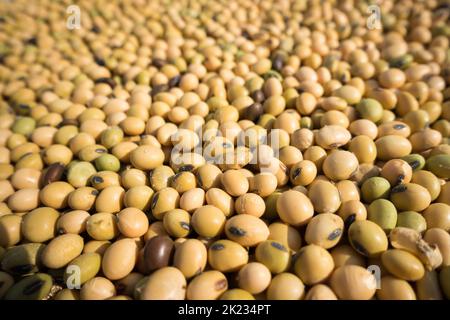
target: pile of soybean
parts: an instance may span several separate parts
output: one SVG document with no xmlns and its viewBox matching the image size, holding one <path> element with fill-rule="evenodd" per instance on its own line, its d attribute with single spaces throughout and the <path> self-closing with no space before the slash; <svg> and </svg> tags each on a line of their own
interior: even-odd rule
<svg viewBox="0 0 450 320">
<path fill-rule="evenodd" d="M 73 1 L 77 7 L 68 8 L 69 1 L 39 1 L 18 0 L 0 2 L 0 299 L 450 299 L 450 34 L 450 1 L 389 0 L 378 3 L 381 21 L 370 1 L 332 0 L 231 0 Z"/>
</svg>

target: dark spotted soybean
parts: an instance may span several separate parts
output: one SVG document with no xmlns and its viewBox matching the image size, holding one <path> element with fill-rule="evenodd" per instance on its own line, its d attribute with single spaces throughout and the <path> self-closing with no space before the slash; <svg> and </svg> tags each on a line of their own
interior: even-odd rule
<svg viewBox="0 0 450 320">
<path fill-rule="evenodd" d="M 350 243 L 354 249 L 363 255 L 369 257 L 377 257 L 388 249 L 388 239 L 384 230 L 380 226 L 373 222 L 368 220 L 360 220 L 353 223 L 348 230 L 348 238 Z"/>
<path fill-rule="evenodd" d="M 5 298 L 7 300 L 41 300 L 46 298 L 49 294 L 52 288 L 53 284 L 53 279 L 49 274 L 38 273 L 33 275 L 26 277 L 20 280 L 12 287 L 8 291 Z"/>
<path fill-rule="evenodd" d="M 369 254 L 367 250 L 358 242 L 354 240 L 352 241 L 351 242 L 351 243 L 356 251 L 365 256 L 369 256 Z"/>
<path fill-rule="evenodd" d="M 339 228 L 337 229 L 336 229 L 332 232 L 329 234 L 328 239 L 329 240 L 331 241 L 336 239 L 337 238 L 342 234 L 342 230 Z"/>
<path fill-rule="evenodd" d="M 226 247 L 221 243 L 217 243 L 213 244 L 210 248 L 211 250 L 220 251 L 218 250 L 222 250 Z"/>
<path fill-rule="evenodd" d="M 183 221 L 181 222 L 180 223 L 181 227 L 186 230 L 189 231 L 190 229 L 190 225 L 187 223 Z"/>
<path fill-rule="evenodd" d="M 230 226 L 229 231 L 232 235 L 239 236 L 239 237 L 244 236 L 246 235 L 246 231 L 242 229 L 235 227 L 231 227 Z"/>
<path fill-rule="evenodd" d="M 303 169 L 299 167 L 295 169 L 292 174 L 292 178 L 295 179 L 301 174 L 302 170 Z"/>
<path fill-rule="evenodd" d="M 396 193 L 403 192 L 407 190 L 407 186 L 401 184 L 399 185 L 398 185 L 391 189 L 391 193 Z"/>
<path fill-rule="evenodd" d="M 405 178 L 405 175 L 401 174 L 397 177 L 396 185 L 397 184 L 401 184 Z"/>
<path fill-rule="evenodd" d="M 156 206 L 159 199 L 159 193 L 157 193 L 153 196 L 151 204 L 151 208 L 154 209 Z"/>
<path fill-rule="evenodd" d="M 191 172 L 195 167 L 192 165 L 183 165 L 185 166 L 181 166 L 178 171 L 178 172 L 182 172 L 186 171 L 187 172 Z"/>
<path fill-rule="evenodd" d="M 413 171 L 422 170 L 425 165 L 425 161 L 424 157 L 418 154 L 410 154 L 400 158 L 405 161 L 410 165 L 413 170 Z"/>
<path fill-rule="evenodd" d="M 104 179 L 102 177 L 98 176 L 93 176 L 91 180 L 93 182 L 91 183 L 98 184 L 103 183 L 104 181 Z"/>
<path fill-rule="evenodd" d="M 356 214 L 352 214 L 350 215 L 345 219 L 344 223 L 347 228 L 356 220 Z"/>
<path fill-rule="evenodd" d="M 400 130 L 405 128 L 407 126 L 403 124 L 397 124 L 392 127 L 396 130 Z"/>
<path fill-rule="evenodd" d="M 26 274 L 31 273 L 36 266 L 31 264 L 22 264 L 24 265 L 19 265 L 11 267 L 10 270 L 15 274 Z"/>
<path fill-rule="evenodd" d="M 96 85 L 97 84 L 102 83 L 109 85 L 112 88 L 114 88 L 116 85 L 115 81 L 111 78 L 101 77 L 103 78 L 99 78 L 95 80 Z"/>
<path fill-rule="evenodd" d="M 29 243 L 12 247 L 7 250 L 3 257 L 0 265 L 1 269 L 13 275 L 24 275 L 37 272 L 39 271 L 40 261 L 40 257 L 45 246 L 44 244 L 36 243 Z"/>
<path fill-rule="evenodd" d="M 280 243 L 273 241 L 272 243 L 271 241 L 271 246 L 279 250 L 283 251 L 287 251 L 287 249 Z"/>
<path fill-rule="evenodd" d="M 420 162 L 418 160 L 414 160 L 414 161 L 409 162 L 409 164 L 413 170 L 417 169 L 420 165 Z"/>
<path fill-rule="evenodd" d="M 29 284 L 24 288 L 23 293 L 26 295 L 31 295 L 39 290 L 44 286 L 45 282 L 42 280 L 37 280 Z"/>
<path fill-rule="evenodd" d="M 227 280 L 223 279 L 224 280 L 220 280 L 215 283 L 215 289 L 218 291 L 220 291 L 226 288 L 227 286 Z"/>
</svg>

